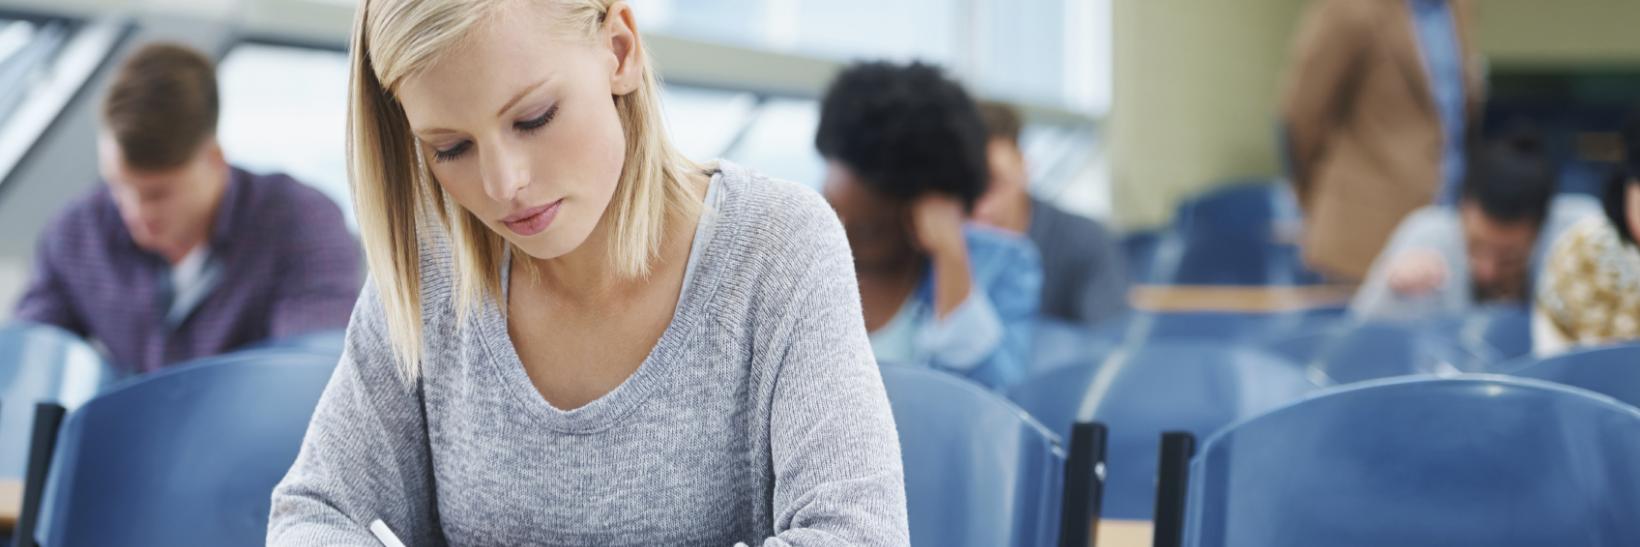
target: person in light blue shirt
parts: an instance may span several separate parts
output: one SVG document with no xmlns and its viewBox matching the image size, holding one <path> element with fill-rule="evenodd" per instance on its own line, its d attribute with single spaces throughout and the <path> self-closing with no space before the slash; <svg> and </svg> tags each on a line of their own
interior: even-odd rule
<svg viewBox="0 0 1640 547">
<path fill-rule="evenodd" d="M 1482 305 L 1524 305 L 1533 293 L 1533 284 L 1551 246 L 1562 233 L 1584 219 L 1601 216 L 1600 202 L 1586 195 L 1555 195 L 1555 181 L 1552 168 L 1536 137 L 1517 135 L 1493 141 L 1475 150 L 1457 207 L 1428 206 L 1417 211 L 1403 221 L 1351 304 L 1351 315 L 1365 319 L 1402 320 L 1463 313 Z"/>
<path fill-rule="evenodd" d="M 1466 92 L 1462 42 L 1449 0 L 1408 0 L 1412 16 L 1413 30 L 1430 83 L 1430 90 L 1441 127 L 1444 143 L 1441 160 L 1442 181 L 1437 196 L 1437 204 L 1449 206 L 1457 204 L 1464 174 L 1466 131 Z"/>
<path fill-rule="evenodd" d="M 933 66 L 866 63 L 848 68 L 831 84 L 824 99 L 815 144 L 828 163 L 823 193 L 838 213 L 848 237 L 861 290 L 864 318 L 878 362 L 928 366 L 955 373 L 998 390 L 1022 379 L 1030 351 L 1031 328 L 1040 306 L 1042 271 L 1037 250 L 1027 239 L 967 222 L 988 181 L 987 132 L 975 104 L 963 89 Z"/>
</svg>

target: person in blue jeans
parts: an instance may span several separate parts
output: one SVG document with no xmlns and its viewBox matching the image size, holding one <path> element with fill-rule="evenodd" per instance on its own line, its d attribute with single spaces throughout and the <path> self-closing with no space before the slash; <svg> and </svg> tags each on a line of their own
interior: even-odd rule
<svg viewBox="0 0 1640 547">
<path fill-rule="evenodd" d="M 933 66 L 916 63 L 905 65 L 876 62 L 855 65 L 841 72 L 823 98 L 815 146 L 828 163 L 822 192 L 841 218 L 851 248 L 862 297 L 864 318 L 877 361 L 933 367 L 953 372 L 996 390 L 1021 380 L 1030 354 L 1031 327 L 1039 310 L 1042 273 L 1038 252 L 1027 239 L 967 222 L 988 181 L 987 131 L 975 103 L 961 87 Z"/>
</svg>

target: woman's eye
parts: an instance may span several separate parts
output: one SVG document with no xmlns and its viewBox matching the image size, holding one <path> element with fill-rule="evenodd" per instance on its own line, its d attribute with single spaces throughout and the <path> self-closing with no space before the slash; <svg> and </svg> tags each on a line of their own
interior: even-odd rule
<svg viewBox="0 0 1640 547">
<path fill-rule="evenodd" d="M 541 115 L 531 119 L 515 122 L 514 127 L 519 130 L 528 133 L 539 129 L 552 121 L 558 111 L 558 107 L 555 105 Z"/>
<path fill-rule="evenodd" d="M 452 161 L 464 155 L 471 145 L 471 141 L 463 141 L 455 145 L 442 149 L 436 149 L 434 153 L 435 161 L 442 162 Z"/>
</svg>

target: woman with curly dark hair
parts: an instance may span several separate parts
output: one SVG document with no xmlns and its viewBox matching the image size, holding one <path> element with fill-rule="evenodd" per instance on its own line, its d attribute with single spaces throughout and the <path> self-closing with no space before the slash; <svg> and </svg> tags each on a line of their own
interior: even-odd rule
<svg viewBox="0 0 1640 547">
<path fill-rule="evenodd" d="M 966 224 L 976 202 L 985 191 L 989 174 L 986 156 L 987 132 L 976 106 L 960 85 L 946 78 L 938 68 L 921 64 L 864 63 L 848 68 L 831 84 L 824 99 L 815 146 L 828 161 L 824 195 L 840 215 L 853 253 L 867 327 L 878 361 L 932 366 L 957 373 L 996 390 L 1020 379 L 1029 353 L 1030 328 L 1038 309 L 1042 273 L 1036 249 L 1028 241 L 1007 233 Z"/>
</svg>

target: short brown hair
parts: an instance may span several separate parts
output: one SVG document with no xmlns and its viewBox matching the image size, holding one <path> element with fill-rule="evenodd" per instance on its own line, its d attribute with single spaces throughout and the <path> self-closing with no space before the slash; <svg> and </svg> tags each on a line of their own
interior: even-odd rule
<svg viewBox="0 0 1640 547">
<path fill-rule="evenodd" d="M 138 169 L 157 170 L 177 167 L 189 160 L 206 140 L 215 134 L 219 112 L 218 93 L 213 64 L 206 56 L 189 47 L 171 43 L 155 43 L 143 47 L 129 57 L 113 80 L 103 104 L 103 124 L 118 144 L 128 166 Z"/>
<path fill-rule="evenodd" d="M 1022 121 L 1016 109 L 1007 103 L 992 101 L 981 101 L 978 106 L 982 118 L 987 129 L 988 136 L 993 139 L 1000 138 L 1016 144 L 1018 143 L 1022 127 Z"/>
</svg>

